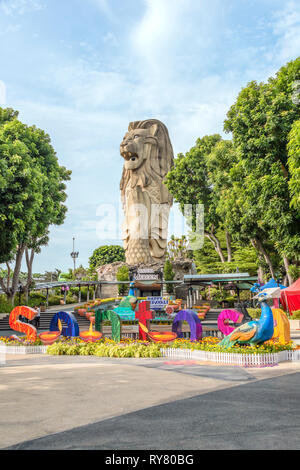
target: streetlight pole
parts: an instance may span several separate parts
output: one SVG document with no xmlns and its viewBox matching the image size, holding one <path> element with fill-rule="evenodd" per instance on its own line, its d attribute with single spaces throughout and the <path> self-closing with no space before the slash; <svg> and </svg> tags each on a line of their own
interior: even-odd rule
<svg viewBox="0 0 300 470">
<path fill-rule="evenodd" d="M 75 239 L 73 236 L 73 252 L 71 254 L 72 260 L 73 258 L 74 268 L 74 274 L 75 276 L 76 262 L 77 257 L 78 259 L 79 253 L 80 252 L 75 252 Z"/>
</svg>

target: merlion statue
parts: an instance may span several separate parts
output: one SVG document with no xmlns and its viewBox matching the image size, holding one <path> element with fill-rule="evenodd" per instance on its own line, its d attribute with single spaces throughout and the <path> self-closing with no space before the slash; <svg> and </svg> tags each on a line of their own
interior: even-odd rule
<svg viewBox="0 0 300 470">
<path fill-rule="evenodd" d="M 130 265 L 155 263 L 164 261 L 167 245 L 169 212 L 173 203 L 173 199 L 163 181 L 173 165 L 174 155 L 167 128 L 162 122 L 153 119 L 142 121 L 130 122 L 128 130 L 121 144 L 120 149 L 121 154 L 124 159 L 124 167 L 120 185 L 122 202 L 125 215 L 123 227 L 123 238 L 126 255 L 126 262 Z"/>
</svg>

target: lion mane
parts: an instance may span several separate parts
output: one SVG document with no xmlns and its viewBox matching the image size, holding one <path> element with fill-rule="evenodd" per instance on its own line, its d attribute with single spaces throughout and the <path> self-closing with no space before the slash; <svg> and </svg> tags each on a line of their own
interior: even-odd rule
<svg viewBox="0 0 300 470">
<path fill-rule="evenodd" d="M 128 132 L 125 136 L 124 139 L 135 130 L 140 129 L 149 129 L 149 134 L 147 142 L 144 146 L 145 159 L 141 167 L 135 170 L 127 170 L 124 165 L 120 186 L 121 194 L 124 198 L 126 189 L 128 185 L 133 189 L 139 184 L 146 189 L 153 182 L 163 184 L 163 180 L 174 164 L 174 157 L 173 150 L 167 127 L 161 121 L 154 119 L 147 119 L 149 120 L 131 122 L 128 128 Z M 167 202 L 172 205 L 173 200 L 166 187 L 164 186 L 162 193 L 167 193 L 167 201 L 163 196 L 161 203 Z"/>
</svg>

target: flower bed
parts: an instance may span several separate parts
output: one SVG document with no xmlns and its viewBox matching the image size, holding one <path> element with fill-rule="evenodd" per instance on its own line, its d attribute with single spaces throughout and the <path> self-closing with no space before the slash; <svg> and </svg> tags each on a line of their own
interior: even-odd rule
<svg viewBox="0 0 300 470">
<path fill-rule="evenodd" d="M 70 342 L 58 342 L 48 347 L 47 354 L 54 355 L 92 355 L 100 357 L 132 358 L 152 358 L 161 357 L 160 348 L 160 344 L 150 343 L 146 343 L 139 341 L 133 342 L 129 340 L 118 343 L 113 342 L 112 340 L 105 339 L 94 343 L 85 343 L 77 340 L 70 344 Z"/>
<path fill-rule="evenodd" d="M 252 354 L 256 355 L 258 354 L 277 353 L 282 351 L 291 350 L 293 349 L 293 345 L 292 341 L 283 345 L 276 341 L 271 340 L 260 345 L 240 345 L 236 344 L 229 348 L 225 348 L 219 345 L 220 341 L 219 337 L 205 337 L 201 340 L 196 342 L 192 342 L 186 339 L 176 339 L 170 347 L 174 349 L 190 349 L 194 351 L 204 351 L 216 353 L 223 353 L 246 354 Z"/>
<path fill-rule="evenodd" d="M 0 352 L 6 354 L 45 354 L 47 350 L 47 346 L 44 346 L 39 338 L 33 343 L 27 341 L 26 336 L 17 339 L 6 337 L 0 337 Z"/>
<path fill-rule="evenodd" d="M 136 357 L 152 358 L 159 357 L 176 357 L 193 358 L 220 363 L 228 363 L 242 365 L 262 365 L 260 364 L 268 365 L 278 363 L 279 360 L 291 360 L 287 353 L 292 351 L 292 343 L 281 345 L 277 343 L 271 342 L 266 343 L 260 346 L 235 346 L 227 350 L 219 346 L 219 339 L 214 337 L 207 337 L 197 342 L 192 342 L 182 339 L 178 339 L 169 344 L 138 341 L 127 339 L 123 339 L 120 343 L 116 343 L 108 338 L 104 338 L 97 342 L 92 344 L 84 344 L 79 338 L 63 339 L 48 347 L 47 353 L 53 355 L 95 355 L 99 357 L 125 357 L 123 358 Z"/>
</svg>

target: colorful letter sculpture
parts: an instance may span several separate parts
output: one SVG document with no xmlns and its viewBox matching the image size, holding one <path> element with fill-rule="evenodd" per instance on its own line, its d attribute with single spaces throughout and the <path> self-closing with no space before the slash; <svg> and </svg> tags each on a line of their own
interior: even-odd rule
<svg viewBox="0 0 300 470">
<path fill-rule="evenodd" d="M 268 299 L 274 298 L 274 289 L 268 289 L 269 292 L 264 291 L 260 292 L 257 284 L 251 288 L 251 292 L 258 292 L 257 296 L 255 296 L 260 304 L 261 308 L 261 315 L 259 320 L 247 322 L 236 328 L 228 335 L 223 338 L 219 345 L 227 349 L 237 344 L 260 344 L 271 339 L 274 333 L 274 320 L 272 311 L 267 302 Z M 276 295 L 276 288 L 275 293 Z"/>
<path fill-rule="evenodd" d="M 218 318 L 218 327 L 221 332 L 226 336 L 230 334 L 235 328 L 236 327 L 233 327 L 228 324 L 228 320 L 230 320 L 234 323 L 240 323 L 243 319 L 244 315 L 241 313 L 235 310 L 229 309 L 224 309 L 220 314 Z"/>
<path fill-rule="evenodd" d="M 43 344 L 44 345 L 51 345 L 60 337 L 61 333 L 61 331 L 46 331 L 48 332 L 43 332 L 39 334 L 39 337 Z"/>
<path fill-rule="evenodd" d="M 173 341 L 177 338 L 177 334 L 173 332 L 160 332 L 150 331 L 148 332 L 148 336 L 152 342 L 158 342 L 169 343 Z"/>
<path fill-rule="evenodd" d="M 279 344 L 284 344 L 288 343 L 291 339 L 290 332 L 290 326 L 288 318 L 284 311 L 278 308 L 272 308 L 272 310 L 274 321 L 274 332 L 272 340 L 273 339 L 278 340 Z"/>
<path fill-rule="evenodd" d="M 177 334 L 178 337 L 181 338 L 183 337 L 182 328 L 182 322 L 185 321 L 189 323 L 190 329 L 190 341 L 196 341 L 202 338 L 202 326 L 201 322 L 196 313 L 192 310 L 181 310 L 174 319 L 172 327 L 172 331 Z"/>
<path fill-rule="evenodd" d="M 120 342 L 121 338 L 121 326 L 122 326 L 120 318 L 115 311 L 111 310 L 107 310 L 109 311 L 97 311 L 95 315 L 95 330 L 102 333 L 102 323 L 106 320 L 111 322 L 112 333 L 112 337 L 113 341 L 118 342 Z"/>
<path fill-rule="evenodd" d="M 35 327 L 27 323 L 22 322 L 19 320 L 19 316 L 25 317 L 30 321 L 34 319 L 37 313 L 34 309 L 24 306 L 16 306 L 10 314 L 9 321 L 10 328 L 15 331 L 18 331 L 26 334 L 27 341 L 31 342 L 35 342 L 37 338 L 37 331 Z"/>
<path fill-rule="evenodd" d="M 150 301 L 144 301 L 139 304 L 139 309 L 136 313 L 136 317 L 139 321 L 139 339 L 145 341 L 149 339 L 154 342 L 172 342 L 177 338 L 177 334 L 173 332 L 162 332 L 150 331 L 150 320 L 155 317 L 155 311 L 150 309 Z"/>
<path fill-rule="evenodd" d="M 102 333 L 97 331 L 93 331 L 93 324 L 91 321 L 90 326 L 90 327 L 88 331 L 82 331 L 79 336 L 84 341 L 88 343 L 96 342 L 100 340 L 102 337 Z"/>
<path fill-rule="evenodd" d="M 149 331 L 150 327 L 150 320 L 154 318 L 156 313 L 152 310 L 150 310 L 150 302 L 148 301 L 144 301 L 139 303 L 139 308 L 135 313 L 135 318 L 139 320 L 139 339 L 145 341 L 147 341 L 147 332 Z"/>
<path fill-rule="evenodd" d="M 50 330 L 51 332 L 58 331 L 59 329 L 59 320 L 64 322 L 68 325 L 62 328 L 62 335 L 66 337 L 78 337 L 79 335 L 79 326 L 77 321 L 75 317 L 72 313 L 68 312 L 62 312 L 64 311 L 56 313 L 53 317 L 52 317 L 50 325 Z"/>
<path fill-rule="evenodd" d="M 137 302 L 137 298 L 133 296 L 128 296 L 122 300 L 119 305 L 119 306 L 114 308 L 114 312 L 122 319 L 120 320 L 129 321 L 133 321 L 135 318 L 135 310 Z"/>
</svg>

